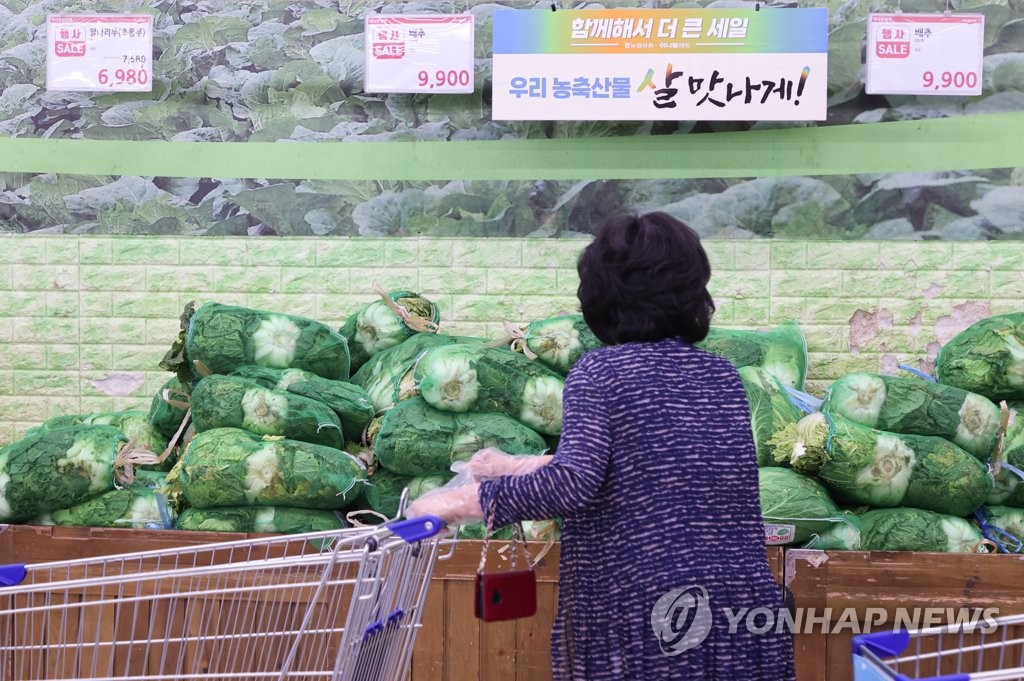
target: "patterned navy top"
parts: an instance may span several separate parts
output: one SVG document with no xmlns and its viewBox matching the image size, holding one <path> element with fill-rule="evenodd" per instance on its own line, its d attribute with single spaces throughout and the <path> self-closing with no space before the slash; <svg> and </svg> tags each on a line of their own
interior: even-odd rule
<svg viewBox="0 0 1024 681">
<path fill-rule="evenodd" d="M 558 449 L 550 463 L 530 475 L 502 477 L 480 485 L 482 508 L 495 510 L 495 527 L 521 520 L 563 517 L 558 614 L 551 638 L 554 681 L 688 680 L 721 681 L 790 681 L 794 679 L 792 641 L 787 633 L 750 633 L 743 618 L 735 625 L 740 610 L 766 607 L 777 613 L 784 602 L 767 562 L 759 500 L 757 465 L 745 392 L 737 371 L 728 363 L 679 339 L 648 343 L 631 343 L 590 351 L 571 369 L 564 391 L 564 425 Z M 676 602 L 669 626 L 652 624 L 652 610 L 660 603 Z M 704 610 L 711 614 L 701 619 L 699 593 L 706 594 Z M 679 638 L 686 629 L 701 643 Z M 688 591 L 678 598 L 663 595 L 683 588 Z"/>
</svg>

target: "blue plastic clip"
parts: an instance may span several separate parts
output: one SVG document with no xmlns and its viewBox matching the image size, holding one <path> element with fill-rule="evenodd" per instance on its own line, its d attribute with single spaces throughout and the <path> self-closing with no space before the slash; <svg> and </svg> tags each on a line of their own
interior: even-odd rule
<svg viewBox="0 0 1024 681">
<path fill-rule="evenodd" d="M 368 626 L 364 633 L 363 640 L 365 642 L 384 631 L 384 625 L 379 621 L 378 621 Z"/>
<path fill-rule="evenodd" d="M 27 572 L 25 564 L 12 564 L 0 566 L 0 586 L 15 586 L 19 584 L 25 579 Z"/>
<path fill-rule="evenodd" d="M 983 537 L 995 543 L 1002 553 L 1013 554 L 1020 553 L 1024 547 L 1024 542 L 1016 536 L 988 522 L 982 509 L 979 509 L 974 512 L 974 516 L 977 521 Z M 1004 540 L 1000 541 L 999 537 Z"/>
<path fill-rule="evenodd" d="M 444 521 L 439 517 L 435 516 L 423 516 L 415 518 L 391 522 L 385 526 L 409 544 L 437 535 L 445 525 Z"/>
<path fill-rule="evenodd" d="M 933 383 L 938 383 L 937 379 L 929 374 L 909 365 L 903 364 L 899 364 L 898 367 L 903 370 L 915 375 L 923 380 Z"/>
</svg>

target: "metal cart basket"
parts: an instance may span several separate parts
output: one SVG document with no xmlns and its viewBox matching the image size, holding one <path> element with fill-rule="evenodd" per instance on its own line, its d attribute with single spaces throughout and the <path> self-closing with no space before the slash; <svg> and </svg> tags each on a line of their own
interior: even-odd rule
<svg viewBox="0 0 1024 681">
<path fill-rule="evenodd" d="M 980 620 L 974 622 L 906 631 L 872 633 L 853 637 L 854 680 L 859 681 L 997 681 L 1024 680 L 1024 614 Z"/>
<path fill-rule="evenodd" d="M 373 527 L 262 538 L 68 561 L 0 567 L 0 681 L 29 681 L 57 679 L 116 679 L 137 681 L 209 679 L 214 681 L 275 679 L 389 681 L 405 678 L 434 565 L 439 556 L 441 519 L 429 516 Z"/>
</svg>

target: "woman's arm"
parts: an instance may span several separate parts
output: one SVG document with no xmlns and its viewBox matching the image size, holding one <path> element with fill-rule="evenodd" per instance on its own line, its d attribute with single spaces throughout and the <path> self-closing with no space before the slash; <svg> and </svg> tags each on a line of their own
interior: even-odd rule
<svg viewBox="0 0 1024 681">
<path fill-rule="evenodd" d="M 486 512 L 493 506 L 495 512 L 494 527 L 522 520 L 572 516 L 595 499 L 605 480 L 611 454 L 611 441 L 607 406 L 608 392 L 598 385 L 589 369 L 590 363 L 584 358 L 574 367 L 566 381 L 563 399 L 564 416 L 562 433 L 557 451 L 547 464 L 528 474 L 502 477 L 479 484 L 479 507 Z"/>
</svg>

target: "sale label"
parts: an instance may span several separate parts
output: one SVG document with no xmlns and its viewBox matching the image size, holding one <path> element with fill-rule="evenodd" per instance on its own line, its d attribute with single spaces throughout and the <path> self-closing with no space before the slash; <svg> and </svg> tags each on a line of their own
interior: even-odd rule
<svg viewBox="0 0 1024 681">
<path fill-rule="evenodd" d="M 984 41 L 984 14 L 871 14 L 869 18 L 866 71 L 866 92 L 870 94 L 954 95 L 968 96 L 981 94 Z"/>
<path fill-rule="evenodd" d="M 796 526 L 789 524 L 769 524 L 765 523 L 765 543 L 768 545 L 781 545 L 793 543 L 795 539 Z"/>
<path fill-rule="evenodd" d="M 71 91 L 105 91 L 152 92 L 153 16 L 146 14 L 134 15 L 50 15 L 47 19 L 47 61 L 46 84 L 48 90 Z"/>
<path fill-rule="evenodd" d="M 365 53 L 366 62 L 364 91 L 370 93 L 471 93 L 474 89 L 474 21 L 472 15 L 375 15 L 367 16 L 365 23 L 366 48 Z"/>
</svg>

